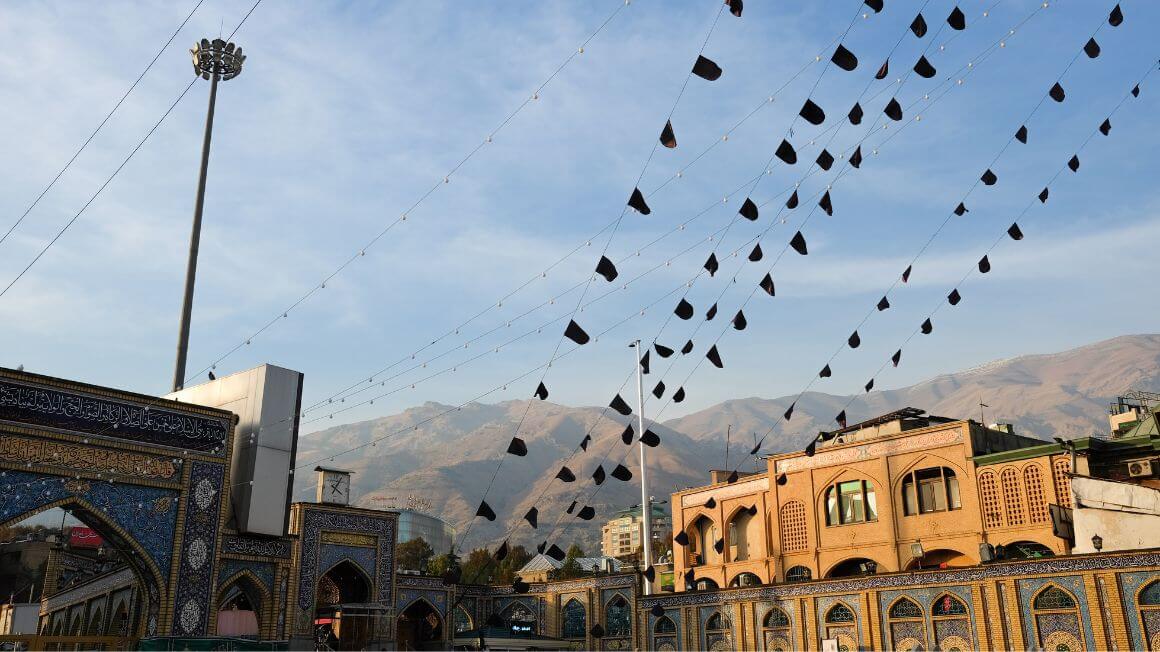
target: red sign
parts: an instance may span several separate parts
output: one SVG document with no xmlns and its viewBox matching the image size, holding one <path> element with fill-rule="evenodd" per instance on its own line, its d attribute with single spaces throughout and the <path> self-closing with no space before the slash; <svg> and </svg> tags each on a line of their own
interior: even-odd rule
<svg viewBox="0 0 1160 652">
<path fill-rule="evenodd" d="M 69 546 L 73 548 L 98 548 L 104 543 L 99 534 L 90 528 L 77 526 L 71 529 L 69 539 Z"/>
</svg>

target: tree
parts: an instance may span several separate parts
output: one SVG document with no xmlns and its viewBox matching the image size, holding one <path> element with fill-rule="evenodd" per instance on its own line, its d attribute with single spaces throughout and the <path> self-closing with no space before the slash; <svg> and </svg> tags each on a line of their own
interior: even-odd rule
<svg viewBox="0 0 1160 652">
<path fill-rule="evenodd" d="M 512 584 L 519 572 L 533 557 L 523 545 L 517 545 L 510 548 L 507 557 L 501 562 L 496 565 L 494 573 L 492 577 L 492 583 L 498 585 Z"/>
<path fill-rule="evenodd" d="M 397 567 L 402 570 L 419 571 L 423 569 L 424 562 L 428 562 L 435 555 L 431 547 L 423 538 L 419 537 L 400 544 L 396 547 Z"/>
<path fill-rule="evenodd" d="M 578 562 L 578 558 L 584 557 L 584 552 L 577 543 L 573 543 L 568 550 L 563 565 L 556 573 L 557 579 L 569 579 L 578 577 L 584 574 L 584 570 Z"/>
<path fill-rule="evenodd" d="M 487 583 L 494 570 L 493 566 L 494 562 L 490 552 L 485 548 L 476 548 L 470 552 L 462 565 L 462 583 L 483 584 Z"/>
<path fill-rule="evenodd" d="M 431 558 L 428 564 L 428 575 L 443 576 L 452 566 L 452 557 L 449 552 Z"/>
</svg>

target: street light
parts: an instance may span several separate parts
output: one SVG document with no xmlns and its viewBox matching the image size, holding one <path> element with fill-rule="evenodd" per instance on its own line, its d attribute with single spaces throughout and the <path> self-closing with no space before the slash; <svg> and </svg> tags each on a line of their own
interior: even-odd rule
<svg viewBox="0 0 1160 652">
<path fill-rule="evenodd" d="M 193 297 L 196 274 L 208 163 L 218 82 L 235 78 L 240 74 L 246 57 L 241 48 L 220 38 L 211 40 L 204 38 L 190 50 L 195 74 L 211 83 L 191 238 L 174 376 L 174 391 L 181 390 L 184 385 Z"/>
<path fill-rule="evenodd" d="M 1102 551 L 1103 543 L 1103 539 L 1098 534 L 1092 535 L 1091 541 L 1094 549 L 1098 552 Z"/>
</svg>

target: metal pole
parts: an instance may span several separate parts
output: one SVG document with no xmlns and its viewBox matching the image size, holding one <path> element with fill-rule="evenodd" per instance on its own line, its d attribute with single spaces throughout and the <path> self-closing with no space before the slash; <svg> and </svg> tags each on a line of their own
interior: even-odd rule
<svg viewBox="0 0 1160 652">
<path fill-rule="evenodd" d="M 642 504 L 642 557 L 644 568 L 652 564 L 651 527 L 651 499 L 648 481 L 645 445 L 642 440 L 639 444 L 640 450 L 640 469 Z M 645 430 L 643 407 L 643 386 L 640 348 L 642 343 L 637 339 L 632 345 L 636 350 L 636 369 L 638 396 L 638 420 L 639 434 L 642 438 Z M 652 591 L 652 583 L 645 578 L 643 590 L 645 595 L 650 595 Z"/>
<path fill-rule="evenodd" d="M 200 169 L 191 236 L 188 262 L 173 385 L 174 391 L 180 390 L 184 387 L 193 297 L 194 293 L 206 181 L 215 107 L 217 87 L 220 75 L 214 74 L 211 79 L 210 91 Z"/>
</svg>

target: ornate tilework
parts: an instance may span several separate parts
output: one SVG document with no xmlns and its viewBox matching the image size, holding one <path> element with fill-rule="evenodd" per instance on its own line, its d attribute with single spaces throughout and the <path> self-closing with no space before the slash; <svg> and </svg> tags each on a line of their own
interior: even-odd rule
<svg viewBox="0 0 1160 652">
<path fill-rule="evenodd" d="M 1088 570 L 1113 570 L 1136 566 L 1160 566 L 1160 553 L 1145 552 L 1134 554 L 1098 556 L 1060 557 L 984 565 L 974 567 L 815 581 L 807 584 L 781 584 L 769 586 L 713 591 L 681 592 L 668 595 L 641 596 L 636 607 L 647 609 L 658 603 L 667 608 L 719 603 L 724 598 L 731 600 L 773 600 L 835 592 L 848 593 L 871 589 L 879 590 L 929 584 L 968 583 L 986 579 L 1008 577 L 1017 578 L 1035 575 Z"/>
<path fill-rule="evenodd" d="M 270 539 L 237 535 L 223 537 L 222 552 L 226 554 L 235 554 L 265 557 L 289 558 L 291 554 L 291 542 L 287 539 L 276 538 Z"/>
<path fill-rule="evenodd" d="M 137 442 L 148 445 L 217 453 L 224 456 L 229 423 L 226 417 L 212 418 L 180 412 L 156 405 L 148 406 L 121 399 L 112 399 L 74 390 L 65 391 L 2 379 L 0 383 L 0 419 Z"/>
<path fill-rule="evenodd" d="M 225 471 L 222 464 L 197 461 L 191 464 L 189 485 L 191 490 L 186 496 L 183 548 L 179 570 L 180 579 L 175 592 L 175 630 L 187 636 L 206 634 L 210 615 L 211 595 L 216 557 L 215 551 Z"/>
<path fill-rule="evenodd" d="M 1120 590 L 1124 612 L 1133 649 L 1138 650 L 1149 649 L 1145 641 L 1151 638 L 1140 631 L 1140 624 L 1138 616 L 1139 608 L 1136 598 L 1136 594 L 1142 586 L 1160 578 L 1160 573 L 1153 571 L 1123 573 L 1119 575 Z"/>
<path fill-rule="evenodd" d="M 222 559 L 218 573 L 218 589 L 224 588 L 224 582 L 242 570 L 247 570 L 254 574 L 262 583 L 265 588 L 273 595 L 274 591 L 274 584 L 275 568 L 274 564 L 267 562 L 259 562 L 244 560 Z"/>
<path fill-rule="evenodd" d="M 101 513 L 98 519 L 107 519 L 119 527 L 141 546 L 156 565 L 163 578 L 169 577 L 177 510 L 173 506 L 179 492 L 172 490 L 121 483 L 112 484 L 98 481 L 75 483 L 63 478 L 18 471 L 5 471 L 0 478 L 0 495 L 5 499 L 0 504 L 0 524 L 21 519 L 28 514 L 49 505 L 73 498 L 83 500 Z M 104 537 L 115 540 L 121 538 L 97 522 L 96 527 Z"/>
<path fill-rule="evenodd" d="M 647 611 L 647 631 L 649 635 L 653 637 L 653 649 L 658 650 L 662 650 L 662 644 L 665 640 L 670 639 L 673 647 L 666 649 L 675 650 L 680 650 L 680 640 L 679 636 L 668 637 L 664 635 L 656 635 L 656 624 L 659 618 Z M 676 632 L 683 632 L 681 620 L 681 612 L 678 608 L 673 610 L 666 610 L 664 616 L 674 623 Z"/>
<path fill-rule="evenodd" d="M 391 605 L 393 590 L 393 558 L 396 522 L 393 514 L 371 515 L 352 514 L 308 507 L 305 511 L 301 535 L 300 577 L 298 591 L 298 607 L 303 610 L 313 610 L 316 587 L 319 575 L 326 568 L 321 568 L 321 531 L 346 531 L 379 535 L 379 544 L 375 554 L 375 576 L 377 587 L 377 602 Z"/>
<path fill-rule="evenodd" d="M 1083 636 L 1076 636 L 1081 640 L 1085 640 L 1088 649 L 1096 649 L 1093 635 L 1090 629 L 1090 615 L 1086 598 L 1086 593 L 1081 576 L 1074 575 L 1046 578 L 1024 579 L 1016 581 L 1018 600 L 1026 628 L 1024 634 L 1027 641 L 1037 641 L 1033 630 L 1032 609 L 1033 599 L 1042 588 L 1048 585 L 1060 586 L 1074 597 L 1084 624 Z"/>
<path fill-rule="evenodd" d="M 413 603 L 419 600 L 423 600 L 431 604 L 440 615 L 446 619 L 447 611 L 447 591 L 438 591 L 407 588 L 408 589 L 398 589 L 395 598 L 396 613 L 401 613 Z"/>
<path fill-rule="evenodd" d="M 358 546 L 338 545 L 322 543 L 320 547 L 319 561 L 318 566 L 320 575 L 325 573 L 343 560 L 348 560 L 357 566 L 370 578 L 376 577 L 376 549 Z"/>
</svg>

